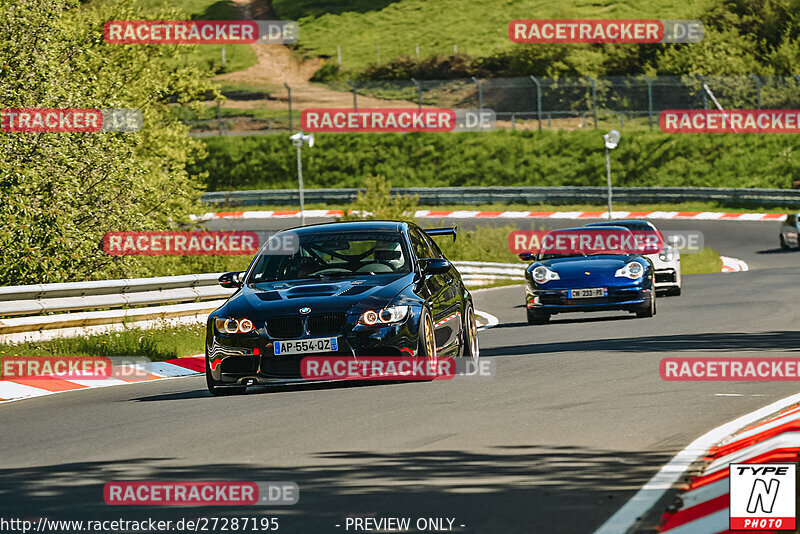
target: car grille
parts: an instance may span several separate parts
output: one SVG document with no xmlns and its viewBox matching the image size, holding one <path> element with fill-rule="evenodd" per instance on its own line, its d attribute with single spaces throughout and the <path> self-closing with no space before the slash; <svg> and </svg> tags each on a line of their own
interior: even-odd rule
<svg viewBox="0 0 800 534">
<path fill-rule="evenodd" d="M 318 335 L 339 333 L 342 329 L 345 323 L 346 318 L 344 314 L 321 314 L 308 317 L 307 324 L 308 331 L 312 335 Z"/>
<path fill-rule="evenodd" d="M 267 332 L 271 338 L 295 338 L 303 335 L 303 322 L 301 318 L 297 317 L 280 317 L 267 320 Z"/>
</svg>

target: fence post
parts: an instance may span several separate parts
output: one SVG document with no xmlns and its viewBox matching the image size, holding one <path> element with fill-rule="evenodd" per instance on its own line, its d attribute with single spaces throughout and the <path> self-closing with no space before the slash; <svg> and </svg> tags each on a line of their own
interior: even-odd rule
<svg viewBox="0 0 800 534">
<path fill-rule="evenodd" d="M 586 78 L 591 82 L 592 86 L 593 113 L 594 123 L 594 128 L 596 129 L 598 125 L 597 123 L 598 121 L 597 104 L 596 85 L 595 80 L 591 77 L 587 75 Z"/>
<path fill-rule="evenodd" d="M 291 88 L 288 83 L 284 82 L 284 86 L 286 87 L 288 95 L 288 103 L 289 123 L 289 127 L 290 133 L 293 129 L 292 105 Z"/>
<path fill-rule="evenodd" d="M 420 49 L 418 43 L 417 45 L 415 45 L 416 53 L 416 57 L 418 60 L 420 53 Z"/>
<path fill-rule="evenodd" d="M 761 87 L 762 85 L 760 80 L 758 76 L 754 74 L 751 74 L 751 77 L 755 80 L 757 87 L 757 107 L 760 111 L 762 103 L 761 98 Z"/>
<path fill-rule="evenodd" d="M 652 86 L 651 82 L 647 76 L 643 75 L 642 77 L 647 84 L 648 94 L 648 115 L 649 125 L 651 132 L 653 129 L 653 113 L 652 90 Z"/>
<path fill-rule="evenodd" d="M 377 63 L 375 64 L 380 64 L 380 46 L 378 45 L 376 45 L 377 55 Z"/>
<path fill-rule="evenodd" d="M 458 48 L 457 44 L 454 44 L 453 47 L 453 54 L 456 55 L 458 54 Z"/>
<path fill-rule="evenodd" d="M 222 130 L 221 115 L 221 101 L 217 100 L 217 111 L 218 127 L 219 135 L 222 136 L 223 134 Z"/>
<path fill-rule="evenodd" d="M 417 87 L 418 97 L 418 109 L 421 110 L 422 106 L 422 95 L 421 86 L 419 82 L 414 78 L 412 76 L 411 80 L 415 85 Z"/>
<path fill-rule="evenodd" d="M 341 49 L 340 45 L 337 44 L 337 61 L 340 68 L 342 64 L 342 58 Z"/>
<path fill-rule="evenodd" d="M 352 87 L 353 97 L 353 101 L 354 111 L 357 111 L 357 95 L 356 91 L 357 87 L 355 83 L 351 81 L 348 80 L 347 83 Z"/>
<path fill-rule="evenodd" d="M 542 111 L 541 88 L 540 83 L 534 75 L 530 75 L 530 79 L 533 81 L 536 86 L 537 90 L 537 106 L 538 126 L 538 130 L 541 131 L 542 125 Z"/>
<path fill-rule="evenodd" d="M 478 97 L 479 109 L 481 112 L 483 109 L 483 101 L 482 88 L 480 82 L 476 77 L 472 76 L 471 78 L 472 80 L 476 85 L 478 93 Z"/>
<path fill-rule="evenodd" d="M 224 67 L 226 64 L 226 50 L 224 44 L 221 49 L 222 66 Z"/>
</svg>

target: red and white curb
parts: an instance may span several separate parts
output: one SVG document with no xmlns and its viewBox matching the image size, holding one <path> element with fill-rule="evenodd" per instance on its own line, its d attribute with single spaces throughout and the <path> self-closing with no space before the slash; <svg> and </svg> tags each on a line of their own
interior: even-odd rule
<svg viewBox="0 0 800 534">
<path fill-rule="evenodd" d="M 66 380 L 55 376 L 40 376 L 9 380 L 0 380 L 0 403 L 59 393 L 103 387 L 116 386 L 162 379 L 196 375 L 204 372 L 204 356 L 200 355 L 159 362 L 153 362 L 147 366 L 146 372 L 139 371 L 136 378 L 128 380 L 110 377 Z M 125 376 L 125 373 L 119 373 L 118 376 Z"/>
<path fill-rule="evenodd" d="M 491 219 L 607 219 L 607 211 L 480 211 L 458 210 L 441 211 L 433 210 L 417 210 L 414 218 L 443 218 L 466 219 L 478 218 Z M 758 221 L 784 221 L 786 214 L 766 213 L 691 212 L 679 211 L 612 211 L 612 219 L 691 220 Z M 203 221 L 218 219 L 253 219 L 300 218 L 300 210 L 269 210 L 267 211 L 248 211 L 210 212 L 197 216 L 192 216 L 194 220 Z M 305 210 L 305 218 L 331 218 L 344 216 L 344 210 Z"/>
<path fill-rule="evenodd" d="M 698 461 L 704 462 L 702 470 L 681 487 L 677 507 L 663 514 L 657 532 L 673 534 L 714 534 L 729 533 L 729 490 L 728 467 L 730 463 L 767 463 L 774 462 L 797 463 L 800 450 L 800 394 L 796 394 L 771 404 L 710 431 L 694 441 L 665 465 L 621 508 L 598 529 L 594 534 L 606 534 L 626 532 L 637 523 L 676 482 Z"/>
<path fill-rule="evenodd" d="M 735 272 L 748 271 L 749 267 L 747 263 L 740 259 L 723 256 L 719 256 L 722 261 L 722 272 Z"/>
</svg>

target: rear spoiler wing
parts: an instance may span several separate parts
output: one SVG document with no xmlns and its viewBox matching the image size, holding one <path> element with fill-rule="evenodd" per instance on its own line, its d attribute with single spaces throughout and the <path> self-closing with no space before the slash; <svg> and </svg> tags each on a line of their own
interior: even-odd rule
<svg viewBox="0 0 800 534">
<path fill-rule="evenodd" d="M 453 242 L 456 239 L 458 231 L 457 225 L 449 228 L 440 228 L 422 229 L 428 236 L 436 237 L 435 236 L 449 235 L 453 235 Z"/>
</svg>

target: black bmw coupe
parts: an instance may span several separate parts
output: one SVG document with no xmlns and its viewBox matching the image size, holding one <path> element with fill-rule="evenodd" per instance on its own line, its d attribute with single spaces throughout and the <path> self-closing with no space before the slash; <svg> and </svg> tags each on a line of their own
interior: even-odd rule
<svg viewBox="0 0 800 534">
<path fill-rule="evenodd" d="M 446 356 L 469 357 L 477 364 L 479 352 L 475 315 L 471 297 L 455 267 L 445 258 L 431 236 L 456 234 L 456 228 L 424 230 L 412 223 L 391 221 L 359 221 L 312 225 L 281 231 L 266 244 L 243 273 L 226 273 L 220 277 L 220 285 L 238 290 L 221 307 L 210 314 L 207 325 L 206 348 L 206 373 L 208 389 L 214 395 L 241 393 L 250 385 L 301 380 L 301 360 L 307 356 L 340 356 L 345 358 L 410 356 L 431 360 Z M 269 244 L 294 243 L 292 250 L 277 250 Z"/>
</svg>

